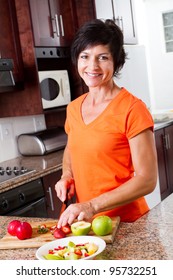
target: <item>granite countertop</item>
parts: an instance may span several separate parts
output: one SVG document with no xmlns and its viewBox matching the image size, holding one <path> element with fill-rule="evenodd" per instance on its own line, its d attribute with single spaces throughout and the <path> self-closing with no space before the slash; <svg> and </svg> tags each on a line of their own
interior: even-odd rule
<svg viewBox="0 0 173 280">
<path fill-rule="evenodd" d="M 173 260 L 173 194 L 172 194 L 164 200 L 154 208 L 148 213 L 133 223 L 120 223 L 118 230 L 116 234 L 114 244 L 107 244 L 105 251 L 99 255 L 98 259 L 113 260 Z M 0 260 L 34 260 L 36 259 L 35 255 L 37 248 L 31 249 L 0 250 Z M 2 216 L 0 218 L 0 238 L 2 238 L 6 232 L 6 227 L 10 220 L 15 218 Z M 46 221 L 46 219 L 38 218 L 25 218 L 26 222 L 27 221 Z M 24 218 L 17 218 L 23 220 Z"/>
<path fill-rule="evenodd" d="M 16 178 L 1 183 L 0 188 L 0 193 L 16 187 L 20 185 L 44 176 L 48 174 L 56 171 L 62 168 L 62 162 L 63 154 L 64 150 L 60 150 L 58 151 L 47 155 L 39 156 L 20 156 L 11 160 L 5 161 L 0 163 L 1 167 L 5 168 L 8 166 L 12 167 L 16 166 L 20 168 L 23 166 L 28 169 L 34 169 L 34 171 L 30 173 L 23 175 L 19 177 L 14 177 Z"/>
<path fill-rule="evenodd" d="M 154 125 L 154 131 L 155 131 L 159 129 L 166 127 L 173 124 L 173 120 L 170 120 L 168 121 L 155 122 Z"/>
</svg>

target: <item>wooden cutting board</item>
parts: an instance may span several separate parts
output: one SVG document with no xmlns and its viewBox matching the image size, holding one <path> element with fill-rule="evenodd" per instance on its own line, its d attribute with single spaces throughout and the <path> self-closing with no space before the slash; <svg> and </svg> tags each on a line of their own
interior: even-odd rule
<svg viewBox="0 0 173 280">
<path fill-rule="evenodd" d="M 33 231 L 32 238 L 24 240 L 20 240 L 16 237 L 12 236 L 11 235 L 7 233 L 4 237 L 0 239 L 0 249 L 10 249 L 29 248 L 38 248 L 47 242 L 51 241 L 56 240 L 50 231 L 44 234 L 39 234 L 37 231 L 39 225 L 41 225 L 41 222 L 31 222 L 27 221 L 32 225 Z M 116 218 L 112 218 L 113 228 L 112 233 L 108 235 L 104 236 L 100 236 L 101 238 L 105 240 L 106 243 L 113 243 L 115 236 L 117 230 L 120 222 L 120 218 L 118 217 L 114 217 Z M 53 220 L 49 221 L 47 221 L 43 223 L 47 225 L 46 226 L 50 228 L 52 226 L 57 224 L 57 220 Z M 95 235 L 91 230 L 89 234 L 90 235 Z M 72 233 L 67 236 L 72 236 Z"/>
</svg>

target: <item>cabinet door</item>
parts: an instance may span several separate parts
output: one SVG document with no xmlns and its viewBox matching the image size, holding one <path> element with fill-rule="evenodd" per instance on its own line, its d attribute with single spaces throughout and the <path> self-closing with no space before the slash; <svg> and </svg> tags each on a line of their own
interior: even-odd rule
<svg viewBox="0 0 173 280">
<path fill-rule="evenodd" d="M 61 211 L 62 205 L 62 203 L 57 196 L 55 189 L 55 185 L 57 182 L 61 177 L 62 172 L 61 170 L 58 170 L 58 171 L 47 175 L 43 177 L 43 184 L 45 193 L 47 210 L 48 217 L 58 219 Z"/>
<path fill-rule="evenodd" d="M 135 25 L 135 18 L 134 11 L 133 0 L 95 0 L 96 14 L 97 18 L 106 19 L 113 19 L 123 32 L 124 36 L 124 43 L 127 44 L 135 44 L 137 43 L 137 39 Z"/>
<path fill-rule="evenodd" d="M 165 128 L 165 145 L 167 161 L 167 166 L 168 180 L 169 190 L 171 194 L 173 191 L 173 125 L 171 125 Z"/>
<path fill-rule="evenodd" d="M 137 38 L 135 26 L 135 16 L 134 11 L 133 0 L 113 0 L 114 6 L 115 21 L 119 26 L 123 32 L 124 36 L 124 43 L 127 44 L 136 44 L 137 42 Z"/>
<path fill-rule="evenodd" d="M 111 0 L 95 0 L 96 16 L 99 19 L 114 19 L 114 18 L 113 11 L 114 13 L 112 2 Z"/>
<path fill-rule="evenodd" d="M 14 65 L 13 74 L 15 82 L 15 83 L 19 83 L 23 82 L 23 68 L 22 53 L 20 43 L 18 27 L 17 20 L 15 2 L 12 0 L 1 0 L 0 3 L 0 58 L 5 58 L 3 59 L 9 58 L 13 59 Z"/>
<path fill-rule="evenodd" d="M 158 164 L 158 168 L 159 178 L 160 188 L 161 198 L 162 200 L 167 197 L 170 193 L 169 187 L 168 184 L 166 161 L 165 144 L 165 140 L 164 142 L 165 136 L 165 134 L 164 129 L 160 129 L 155 131 L 155 139 L 157 152 Z M 152 173 L 152 170 L 151 171 Z"/>
<path fill-rule="evenodd" d="M 34 35 L 35 47 L 44 47 L 69 46 L 71 42 L 74 33 L 73 16 L 72 11 L 73 13 L 73 7 L 71 1 L 63 0 L 65 1 L 59 0 L 29 0 L 33 31 Z"/>
</svg>

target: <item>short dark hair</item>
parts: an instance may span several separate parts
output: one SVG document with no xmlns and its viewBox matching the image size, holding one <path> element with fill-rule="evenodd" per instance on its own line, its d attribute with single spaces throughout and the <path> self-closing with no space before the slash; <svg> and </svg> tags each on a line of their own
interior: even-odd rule
<svg viewBox="0 0 173 280">
<path fill-rule="evenodd" d="M 124 44 L 124 41 L 123 34 L 120 28 L 115 24 L 113 20 L 108 19 L 104 21 L 99 19 L 96 19 L 89 22 L 86 22 L 77 32 L 74 38 L 71 48 L 71 58 L 73 63 L 77 66 L 77 64 L 78 58 L 80 53 L 88 47 L 99 45 L 108 45 L 114 62 L 114 76 L 118 76 L 119 71 L 120 71 L 124 64 L 125 63 L 126 55 L 123 44 Z"/>
</svg>

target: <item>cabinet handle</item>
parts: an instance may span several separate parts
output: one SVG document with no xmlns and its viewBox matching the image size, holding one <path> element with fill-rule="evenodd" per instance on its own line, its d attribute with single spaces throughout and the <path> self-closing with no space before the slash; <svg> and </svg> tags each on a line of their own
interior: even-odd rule
<svg viewBox="0 0 173 280">
<path fill-rule="evenodd" d="M 163 137 L 164 141 L 164 145 L 167 151 L 170 147 L 170 142 L 168 134 L 167 134 Z"/>
<path fill-rule="evenodd" d="M 116 19 L 115 17 L 115 22 L 120 28 L 120 20 L 119 15 Z"/>
<path fill-rule="evenodd" d="M 123 19 L 122 15 L 121 17 L 117 16 L 119 17 L 115 18 L 115 23 L 118 25 L 122 32 L 124 32 Z"/>
<path fill-rule="evenodd" d="M 120 29 L 121 27 L 122 32 L 124 33 L 123 19 L 122 15 L 119 20 L 119 21 L 121 24 Z"/>
<path fill-rule="evenodd" d="M 51 210 L 54 211 L 54 206 L 52 192 L 51 187 L 49 187 L 47 192 L 49 193 L 50 200 Z"/>
<path fill-rule="evenodd" d="M 56 13 L 54 19 L 52 16 L 51 20 L 54 21 L 55 21 L 55 26 L 56 30 L 55 31 L 53 30 L 53 34 L 54 32 L 59 38 L 60 34 L 59 25 L 58 20 L 58 16 Z M 53 29 L 53 26 L 52 28 Z"/>
<path fill-rule="evenodd" d="M 63 19 L 62 15 L 60 15 L 60 19 L 61 31 L 63 38 L 64 36 L 64 30 Z"/>
<path fill-rule="evenodd" d="M 112 12 L 113 16 L 113 20 L 116 24 L 115 13 L 113 0 L 111 1 L 112 7 Z"/>
<path fill-rule="evenodd" d="M 169 134 L 167 134 L 167 139 L 168 145 L 168 149 L 171 149 L 170 138 Z"/>
<path fill-rule="evenodd" d="M 163 143 L 165 149 L 167 150 L 168 149 L 167 146 L 167 135 L 162 135 Z"/>
<path fill-rule="evenodd" d="M 56 31 L 58 38 L 60 35 L 60 33 L 58 20 L 58 16 L 59 15 L 55 14 L 55 19 Z"/>
</svg>

